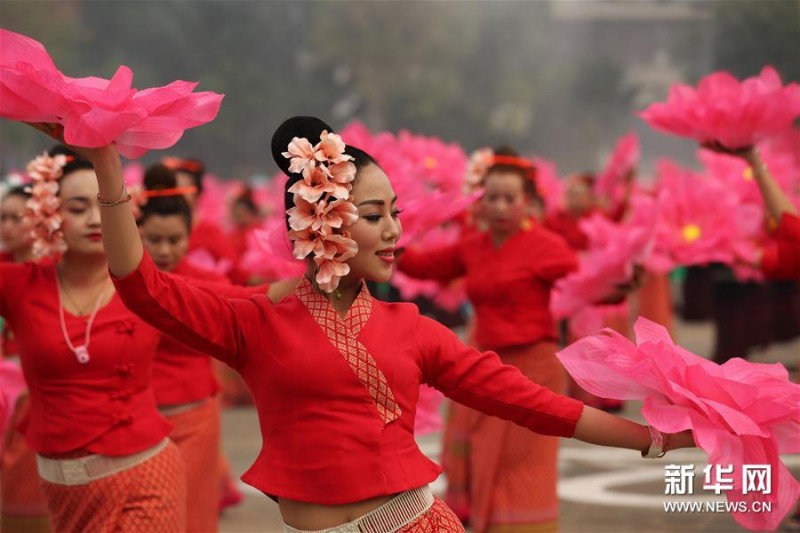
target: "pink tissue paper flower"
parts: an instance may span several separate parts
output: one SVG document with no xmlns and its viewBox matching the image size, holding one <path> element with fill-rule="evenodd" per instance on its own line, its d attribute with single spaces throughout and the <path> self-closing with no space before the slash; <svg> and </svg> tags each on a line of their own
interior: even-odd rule
<svg viewBox="0 0 800 533">
<path fill-rule="evenodd" d="M 606 166 L 598 176 L 594 187 L 595 193 L 613 208 L 620 205 L 624 198 L 626 184 L 625 180 L 629 178 L 630 173 L 635 172 L 640 155 L 640 146 L 638 136 L 633 131 L 619 139 Z"/>
<path fill-rule="evenodd" d="M 675 344 L 664 327 L 640 317 L 634 327 L 636 343 L 608 328 L 600 334 L 579 340 L 558 353 L 559 360 L 580 386 L 592 394 L 613 399 L 643 401 L 642 414 L 649 424 L 666 434 L 692 429 L 696 445 L 707 453 L 709 465 L 734 465 L 733 489 L 725 492 L 729 502 L 745 502 L 751 510 L 753 502 L 770 503 L 773 512 L 753 513 L 732 512 L 734 519 L 745 528 L 752 530 L 775 530 L 786 515 L 793 510 L 800 493 L 800 485 L 780 459 L 779 453 L 800 453 L 800 386 L 789 381 L 786 368 L 780 364 L 757 364 L 736 357 L 721 365 L 702 358 Z M 743 490 L 741 473 L 743 465 L 769 465 L 772 473 L 772 489 L 770 493 Z"/>
<path fill-rule="evenodd" d="M 18 121 L 56 123 L 64 125 L 64 139 L 69 144 L 85 147 L 99 147 L 115 142 L 120 153 L 128 158 L 138 158 L 151 149 L 162 149 L 174 145 L 187 129 L 212 121 L 218 113 L 223 95 L 209 92 L 194 93 L 197 82 L 176 81 L 166 86 L 141 90 L 131 88 L 133 73 L 128 67 L 121 65 L 110 80 L 96 77 L 72 78 L 60 73 L 41 43 L 22 35 L 0 28 L 0 117 Z"/>
<path fill-rule="evenodd" d="M 793 121 L 800 113 L 800 85 L 794 82 L 783 86 L 780 77 L 773 67 L 765 66 L 759 75 L 740 82 L 727 72 L 717 72 L 702 78 L 696 88 L 681 84 L 673 85 L 670 89 L 667 101 L 653 104 L 638 114 L 656 130 L 694 139 L 702 143 L 716 141 L 729 148 L 736 149 L 747 147 L 791 128 Z"/>
</svg>

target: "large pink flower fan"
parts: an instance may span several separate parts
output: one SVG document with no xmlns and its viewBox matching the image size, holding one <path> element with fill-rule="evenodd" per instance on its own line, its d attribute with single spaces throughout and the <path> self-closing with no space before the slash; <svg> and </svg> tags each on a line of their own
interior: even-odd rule
<svg viewBox="0 0 800 533">
<path fill-rule="evenodd" d="M 346 142 L 364 150 L 373 156 L 388 176 L 398 199 L 398 205 L 403 211 L 400 217 L 403 227 L 403 236 L 399 245 L 403 246 L 420 238 L 438 226 L 456 217 L 471 205 L 479 197 L 479 193 L 464 195 L 461 189 L 461 182 L 466 164 L 466 156 L 460 146 L 446 143 L 438 138 L 413 134 L 404 130 L 395 135 L 385 132 L 374 135 L 362 123 L 354 122 L 342 130 L 341 135 Z"/>
<path fill-rule="evenodd" d="M 218 221 L 225 230 L 228 224 L 229 216 L 229 208 L 236 194 L 244 188 L 244 184 L 241 180 L 231 179 L 224 180 L 212 174 L 208 173 L 203 177 L 203 194 L 199 199 L 197 205 L 197 216 L 199 220 L 203 220 Z"/>
<path fill-rule="evenodd" d="M 550 309 L 556 319 L 571 317 L 588 308 L 594 307 L 595 303 L 614 293 L 618 286 L 629 283 L 633 277 L 635 266 L 645 262 L 650 252 L 654 230 L 653 226 L 633 226 L 614 223 L 602 215 L 596 214 L 580 222 L 581 230 L 588 236 L 589 248 L 579 259 L 579 270 L 557 281 L 554 287 L 550 303 Z M 584 333 L 591 328 L 584 328 Z"/>
<path fill-rule="evenodd" d="M 538 157 L 532 158 L 536 171 L 536 183 L 537 193 L 543 198 L 545 205 L 545 212 L 550 213 L 557 212 L 562 206 L 564 189 L 564 185 L 557 172 L 555 163 L 546 159 Z"/>
<path fill-rule="evenodd" d="M 288 240 L 284 217 L 280 216 L 272 216 L 266 219 L 261 229 L 255 231 L 248 235 L 247 249 L 240 260 L 239 267 L 244 270 L 265 280 L 274 281 L 301 276 L 306 272 L 306 264 L 302 261 L 297 259 L 292 255 L 293 244 Z"/>
<path fill-rule="evenodd" d="M 594 188 L 596 194 L 608 203 L 610 207 L 619 206 L 624 200 L 626 181 L 631 178 L 636 169 L 640 155 L 640 146 L 638 136 L 632 132 L 619 139 L 604 170 L 598 176 Z"/>
<path fill-rule="evenodd" d="M 783 86 L 777 72 L 772 67 L 766 66 L 759 75 L 740 82 L 726 72 L 717 72 L 701 79 L 696 89 L 682 84 L 671 86 L 667 102 L 653 104 L 638 114 L 655 129 L 680 136 L 693 138 L 703 143 L 716 141 L 731 149 L 744 148 L 789 129 L 800 112 L 800 85 L 793 83 Z"/>
<path fill-rule="evenodd" d="M 774 530 L 793 508 L 800 494 L 800 485 L 779 458 L 779 453 L 800 453 L 800 386 L 790 383 L 785 367 L 779 364 L 755 364 L 736 357 L 721 366 L 697 356 L 675 344 L 664 327 L 640 317 L 634 327 L 636 344 L 610 329 L 605 329 L 602 334 L 581 339 L 558 353 L 559 359 L 578 384 L 590 393 L 607 398 L 644 401 L 642 413 L 648 423 L 663 432 L 672 433 L 690 429 L 698 446 L 708 453 L 708 464 L 734 466 L 733 488 L 725 493 L 730 502 L 744 502 L 751 510 L 755 501 L 771 504 L 772 512 L 750 513 L 732 512 L 737 523 L 751 530 Z M 770 465 L 772 492 L 743 490 L 743 465 Z"/>
<path fill-rule="evenodd" d="M 737 261 L 756 264 L 755 230 L 759 222 L 760 213 L 758 208 L 740 203 L 735 193 L 717 181 L 705 178 L 685 169 L 666 159 L 657 162 L 659 181 L 656 196 L 658 215 L 656 227 L 656 250 L 671 259 L 672 266 L 704 264 L 714 262 L 732 264 Z"/>
<path fill-rule="evenodd" d="M 64 139 L 69 144 L 85 147 L 97 147 L 116 142 L 119 152 L 127 157 L 138 158 L 149 150 L 167 148 L 175 144 L 187 129 L 212 121 L 218 113 L 223 95 L 209 92 L 194 93 L 197 82 L 176 81 L 166 86 L 142 90 L 131 88 L 133 73 L 127 66 L 121 66 L 110 80 L 95 77 L 73 78 L 64 75 L 58 70 L 42 45 L 38 41 L 0 28 L 0 117 L 29 122 L 57 123 L 64 125 Z"/>
</svg>

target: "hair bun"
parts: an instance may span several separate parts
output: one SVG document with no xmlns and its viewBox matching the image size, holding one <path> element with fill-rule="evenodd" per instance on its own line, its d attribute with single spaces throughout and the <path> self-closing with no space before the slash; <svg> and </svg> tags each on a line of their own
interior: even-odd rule
<svg viewBox="0 0 800 533">
<path fill-rule="evenodd" d="M 275 162 L 280 169 L 289 177 L 298 177 L 298 175 L 289 172 L 290 160 L 281 155 L 287 151 L 287 147 L 295 137 L 303 138 L 307 138 L 312 145 L 319 141 L 322 131 L 334 132 L 333 128 L 321 120 L 315 117 L 301 116 L 295 116 L 286 120 L 278 127 L 273 135 L 271 143 L 272 153 Z"/>
<path fill-rule="evenodd" d="M 143 185 L 146 190 L 172 189 L 176 188 L 177 183 L 177 179 L 174 171 L 168 167 L 162 164 L 155 164 L 146 169 L 143 179 Z"/>
</svg>

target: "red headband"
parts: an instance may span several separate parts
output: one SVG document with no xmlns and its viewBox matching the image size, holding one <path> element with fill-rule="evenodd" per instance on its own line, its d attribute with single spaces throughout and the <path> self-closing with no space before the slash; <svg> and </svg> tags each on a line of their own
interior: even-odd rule
<svg viewBox="0 0 800 533">
<path fill-rule="evenodd" d="M 188 193 L 192 193 L 197 191 L 197 187 L 193 186 L 187 186 L 185 187 L 178 187 L 174 188 L 162 189 L 147 190 L 142 193 L 142 197 L 146 198 L 176 196 L 182 195 Z"/>
<path fill-rule="evenodd" d="M 183 170 L 192 173 L 196 173 L 202 170 L 203 167 L 201 163 L 176 157 L 166 157 L 162 159 L 162 164 L 172 170 Z"/>
<path fill-rule="evenodd" d="M 502 155 L 493 155 L 491 161 L 491 165 L 503 165 L 516 167 L 525 171 L 530 179 L 535 182 L 536 180 L 536 166 L 531 160 L 521 157 Z"/>
</svg>

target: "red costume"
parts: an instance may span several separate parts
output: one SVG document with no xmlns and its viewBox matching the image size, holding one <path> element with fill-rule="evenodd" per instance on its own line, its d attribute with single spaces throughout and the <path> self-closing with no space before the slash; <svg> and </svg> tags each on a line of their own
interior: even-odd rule
<svg viewBox="0 0 800 533">
<path fill-rule="evenodd" d="M 344 319 L 340 319 L 325 297 L 314 290 L 305 278 L 295 293 L 273 306 L 265 296 L 253 296 L 246 300 L 224 299 L 212 290 L 192 287 L 158 271 L 146 254 L 136 271 L 114 283 L 128 307 L 160 329 L 170 332 L 184 343 L 223 360 L 240 371 L 253 392 L 260 420 L 264 448 L 243 480 L 270 495 L 323 504 L 350 503 L 420 487 L 436 479 L 441 469 L 422 454 L 413 437 L 415 405 L 420 383 L 428 383 L 458 401 L 542 433 L 571 437 L 584 405 L 534 384 L 514 367 L 503 365 L 497 356 L 463 346 L 452 332 L 435 322 L 419 315 L 415 305 L 391 304 L 372 299 L 364 286 Z"/>
<path fill-rule="evenodd" d="M 554 282 L 577 268 L 577 259 L 561 237 L 533 222 L 497 246 L 488 232 L 469 233 L 456 244 L 441 249 L 421 252 L 409 248 L 401 258 L 399 269 L 414 277 L 447 281 L 464 275 L 467 293 L 475 309 L 475 340 L 480 348 L 497 350 L 504 363 L 516 366 L 528 377 L 555 392 L 563 392 L 566 386 L 564 370 L 556 358 L 556 329 L 549 308 L 550 291 Z M 557 528 L 558 498 L 556 491 L 558 440 L 524 431 L 512 424 L 457 406 L 451 406 L 449 437 L 460 441 L 446 441 L 443 456 L 449 480 L 447 502 L 480 533 L 494 527 L 507 527 L 523 530 Z"/>
<path fill-rule="evenodd" d="M 556 280 L 577 269 L 577 258 L 560 237 L 538 225 L 532 225 L 531 229 L 518 231 L 499 247 L 495 246 L 489 232 L 474 232 L 453 245 L 436 250 L 427 250 L 423 253 L 410 249 L 403 253 L 399 266 L 401 271 L 413 277 L 446 281 L 465 276 L 466 289 L 477 318 L 475 336 L 476 343 L 483 349 L 498 349 L 549 340 L 554 341 L 558 339 L 553 319 L 549 310 L 550 289 Z"/>
<path fill-rule="evenodd" d="M 800 280 L 800 216 L 784 213 L 772 240 L 764 251 L 761 263 L 761 269 L 767 277 L 777 279 L 793 279 Z"/>
<path fill-rule="evenodd" d="M 97 313 L 91 328 L 87 362 L 80 362 L 63 335 L 59 318 L 60 306 L 55 263 L 0 264 L 0 314 L 6 318 L 16 335 L 25 379 L 29 388 L 30 412 L 20 425 L 28 445 L 42 457 L 39 469 L 42 485 L 55 531 L 94 529 L 101 523 L 108 528 L 126 528 L 128 524 L 147 522 L 149 531 L 172 531 L 185 528 L 185 469 L 176 449 L 166 438 L 172 426 L 158 413 L 150 384 L 153 358 L 160 334 L 129 312 L 116 294 Z M 103 477 L 93 478 L 88 467 L 68 471 L 81 476 L 75 485 L 58 481 L 64 459 L 93 461 L 93 465 L 120 465 Z M 64 326 L 73 347 L 84 345 L 87 328 L 87 318 L 75 316 L 64 310 Z M 147 506 L 136 504 L 148 500 Z M 139 461 L 131 456 L 146 457 Z"/>
</svg>

